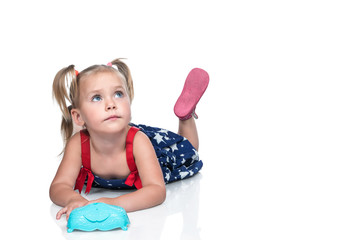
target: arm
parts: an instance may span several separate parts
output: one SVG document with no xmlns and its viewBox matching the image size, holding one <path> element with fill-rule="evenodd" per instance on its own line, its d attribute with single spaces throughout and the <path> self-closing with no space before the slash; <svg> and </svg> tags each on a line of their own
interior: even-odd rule
<svg viewBox="0 0 360 240">
<path fill-rule="evenodd" d="M 166 197 L 166 190 L 162 172 L 153 147 L 150 141 L 146 135 L 140 131 L 135 135 L 134 142 L 134 147 L 133 151 L 135 160 L 142 183 L 142 188 L 134 192 L 120 196 L 116 198 L 101 198 L 91 202 L 102 202 L 123 207 L 128 212 L 135 211 L 152 207 L 163 203 Z"/>
<path fill-rule="evenodd" d="M 81 134 L 77 133 L 70 139 L 65 149 L 64 156 L 56 174 L 52 183 L 51 182 L 50 191 L 49 190 L 51 200 L 56 204 L 63 207 L 58 213 L 56 217 L 59 220 L 62 214 L 66 214 L 68 218 L 72 210 L 78 207 L 85 206 L 89 201 L 82 197 L 79 193 L 74 191 L 73 187 L 79 173 L 82 164 L 81 159 L 81 154 L 80 135 Z"/>
</svg>

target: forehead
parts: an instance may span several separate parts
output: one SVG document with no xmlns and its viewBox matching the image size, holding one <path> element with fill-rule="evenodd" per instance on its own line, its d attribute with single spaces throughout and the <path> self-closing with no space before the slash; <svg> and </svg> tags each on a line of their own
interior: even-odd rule
<svg viewBox="0 0 360 240">
<path fill-rule="evenodd" d="M 93 73 L 87 76 L 84 76 L 80 81 L 80 91 L 82 92 L 86 92 L 91 91 L 95 89 L 100 89 L 115 86 L 121 86 L 126 89 L 125 82 L 119 75 L 113 72 L 107 71 L 105 72 L 99 72 Z"/>
</svg>

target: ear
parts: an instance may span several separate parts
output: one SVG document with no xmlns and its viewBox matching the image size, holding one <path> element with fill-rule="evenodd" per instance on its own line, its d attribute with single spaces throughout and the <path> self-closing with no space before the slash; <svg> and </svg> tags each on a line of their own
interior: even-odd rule
<svg viewBox="0 0 360 240">
<path fill-rule="evenodd" d="M 74 123 L 79 126 L 83 127 L 85 124 L 85 123 L 82 118 L 79 110 L 77 109 L 72 109 L 71 111 L 71 115 Z"/>
</svg>

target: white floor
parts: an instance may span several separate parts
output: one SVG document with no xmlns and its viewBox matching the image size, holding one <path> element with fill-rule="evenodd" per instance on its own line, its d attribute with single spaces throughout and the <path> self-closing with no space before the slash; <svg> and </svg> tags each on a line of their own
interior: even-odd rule
<svg viewBox="0 0 360 240">
<path fill-rule="evenodd" d="M 3 232 L 16 239 L 27 237 L 45 237 L 54 239 L 222 239 L 356 239 L 359 235 L 357 230 L 360 222 L 358 216 L 360 212 L 359 200 L 357 163 L 344 159 L 338 162 L 330 154 L 310 151 L 309 155 L 299 153 L 287 154 L 275 153 L 268 150 L 261 154 L 239 147 L 240 151 L 248 153 L 226 152 L 220 143 L 218 150 L 206 145 L 208 141 L 204 140 L 201 152 L 203 152 L 204 168 L 200 173 L 192 178 L 167 185 L 167 198 L 164 204 L 150 209 L 128 214 L 131 224 L 128 231 L 116 230 L 105 232 L 85 232 L 77 231 L 67 233 L 65 216 L 57 222 L 55 215 L 60 208 L 51 203 L 47 195 L 48 184 L 57 166 L 57 161 L 45 164 L 50 171 L 43 169 L 36 177 L 34 170 L 27 172 L 24 167 L 14 165 L 14 169 L 19 167 L 17 178 L 12 180 L 17 185 L 5 187 L 3 193 L 13 193 L 2 195 L 2 201 L 5 200 L 3 214 L 7 227 Z M 102 196 L 114 197 L 127 192 L 110 191 L 99 189 L 94 189 L 87 197 L 93 199 Z M 237 144 L 228 144 L 232 149 Z M 332 150 L 328 150 L 333 154 L 339 152 Z M 277 145 L 269 142 L 273 147 Z M 318 153 L 316 157 L 310 156 Z M 42 183 L 39 179 L 45 179 Z"/>
<path fill-rule="evenodd" d="M 1 1 L 0 6 L 1 39 L 0 44 L 1 109 L 0 126 L 0 173 L 1 235 L 11 239 L 182 239 L 360 239 L 360 110 L 360 63 L 359 2 L 350 0 L 334 1 L 313 0 L 309 1 L 238 1 L 184 0 L 180 2 L 156 0 L 122 1 L 118 0 L 98 1 L 69 1 L 22 0 L 18 1 Z M 104 64 L 118 57 L 125 57 L 134 77 L 135 98 L 132 104 L 132 121 L 177 131 L 177 122 L 172 109 L 188 71 L 195 66 L 206 69 L 210 76 L 209 88 L 196 109 L 199 116 L 197 122 L 200 138 L 200 158 L 205 162 L 201 173 L 193 178 L 168 185 L 166 202 L 158 207 L 129 214 L 131 225 L 128 231 L 117 230 L 108 232 L 80 232 L 66 233 L 66 220 L 55 221 L 55 214 L 60 207 L 53 205 L 48 196 L 48 190 L 60 161 L 57 155 L 61 150 L 60 111 L 51 98 L 52 81 L 57 71 L 73 63 L 79 71 L 93 64 Z M 124 192 L 98 191 L 87 196 L 91 199 L 101 196 L 116 196 Z"/>
<path fill-rule="evenodd" d="M 131 224 L 128 231 L 117 230 L 106 232 L 96 232 L 93 234 L 79 231 L 75 231 L 70 234 L 66 232 L 66 222 L 65 217 L 58 221 L 54 220 L 61 230 L 62 233 L 66 239 L 79 239 L 79 238 L 94 239 L 175 239 L 180 237 L 180 239 L 199 239 L 201 230 L 200 226 L 200 207 L 199 207 L 202 177 L 200 174 L 194 178 L 168 185 L 167 192 L 168 196 L 166 202 L 160 206 L 151 209 L 128 214 Z M 101 196 L 106 196 L 113 197 L 118 196 L 119 192 L 95 189 L 94 193 L 88 195 L 88 199 L 95 199 Z M 59 206 L 51 205 L 50 212 L 53 217 L 59 209 Z M 120 192 L 123 194 L 127 192 Z"/>
</svg>

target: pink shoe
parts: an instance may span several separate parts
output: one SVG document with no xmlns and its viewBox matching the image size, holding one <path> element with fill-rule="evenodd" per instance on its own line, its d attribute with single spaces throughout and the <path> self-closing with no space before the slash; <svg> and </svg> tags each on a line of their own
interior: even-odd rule
<svg viewBox="0 0 360 240">
<path fill-rule="evenodd" d="M 187 76 L 183 90 L 174 107 L 174 112 L 177 117 L 181 120 L 187 120 L 193 116 L 197 119 L 197 115 L 195 113 L 195 109 L 198 102 L 207 88 L 209 81 L 209 76 L 207 72 L 199 68 L 193 68 Z"/>
</svg>

